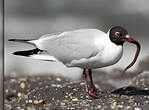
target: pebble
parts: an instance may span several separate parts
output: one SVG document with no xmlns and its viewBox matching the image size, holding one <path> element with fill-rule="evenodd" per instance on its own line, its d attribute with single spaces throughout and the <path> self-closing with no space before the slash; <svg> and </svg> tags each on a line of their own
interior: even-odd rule
<svg viewBox="0 0 149 110">
<path fill-rule="evenodd" d="M 57 85 L 55 84 L 51 84 L 52 87 L 57 87 Z"/>
<path fill-rule="evenodd" d="M 56 80 L 60 82 L 61 80 L 61 78 L 56 78 Z"/>
<path fill-rule="evenodd" d="M 116 104 L 118 103 L 115 102 L 110 104 L 111 109 L 116 109 Z"/>
<path fill-rule="evenodd" d="M 28 103 L 28 100 L 24 101 L 27 103 Z"/>
<path fill-rule="evenodd" d="M 101 105 L 98 105 L 97 108 L 100 109 L 101 107 Z"/>
<path fill-rule="evenodd" d="M 42 103 L 43 102 L 42 98 L 40 101 L 39 99 L 39 103 Z"/>
<path fill-rule="evenodd" d="M 45 88 L 48 88 L 50 86 L 46 85 Z"/>
<path fill-rule="evenodd" d="M 52 87 L 55 87 L 62 88 L 62 85 L 58 84 L 57 85 L 55 84 L 51 84 Z"/>
<path fill-rule="evenodd" d="M 38 100 L 34 100 L 34 104 L 39 104 L 39 101 Z"/>
<path fill-rule="evenodd" d="M 27 107 L 27 110 L 34 110 L 30 107 Z"/>
<path fill-rule="evenodd" d="M 139 108 L 135 107 L 134 110 L 142 110 Z"/>
<path fill-rule="evenodd" d="M 29 100 L 29 103 L 32 103 L 32 100 Z"/>
<path fill-rule="evenodd" d="M 20 86 L 23 90 L 25 87 L 25 83 L 22 82 L 20 85 Z"/>
<path fill-rule="evenodd" d="M 72 90 L 77 91 L 77 89 L 75 88 Z"/>
<path fill-rule="evenodd" d="M 72 99 L 72 101 L 79 101 L 77 100 L 79 99 L 76 98 Z"/>
<path fill-rule="evenodd" d="M 66 98 L 68 98 L 67 94 L 65 97 Z"/>
<path fill-rule="evenodd" d="M 84 85 L 86 84 L 82 82 L 81 84 L 80 82 L 80 85 Z"/>
<path fill-rule="evenodd" d="M 126 109 L 131 109 L 132 110 L 132 107 L 131 106 L 127 106 Z"/>
<path fill-rule="evenodd" d="M 62 88 L 62 85 L 58 84 L 57 86 L 58 88 Z"/>
<path fill-rule="evenodd" d="M 123 108 L 123 105 L 117 105 L 118 108 Z"/>
<path fill-rule="evenodd" d="M 16 95 L 19 97 L 21 97 L 22 94 L 20 92 Z"/>
<path fill-rule="evenodd" d="M 66 103 L 62 102 L 61 101 L 60 105 L 63 109 L 64 108 L 66 107 Z"/>
<path fill-rule="evenodd" d="M 21 109 L 21 107 L 17 107 L 17 109 Z"/>
</svg>

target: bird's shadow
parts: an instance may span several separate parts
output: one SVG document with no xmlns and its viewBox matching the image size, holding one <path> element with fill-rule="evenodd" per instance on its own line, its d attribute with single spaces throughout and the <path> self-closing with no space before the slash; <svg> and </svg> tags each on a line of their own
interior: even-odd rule
<svg viewBox="0 0 149 110">
<path fill-rule="evenodd" d="M 123 87 L 115 90 L 111 92 L 111 94 L 115 94 L 124 95 L 130 96 L 135 95 L 149 95 L 149 90 L 146 90 L 138 88 L 131 86 L 125 86 L 127 87 Z"/>
</svg>

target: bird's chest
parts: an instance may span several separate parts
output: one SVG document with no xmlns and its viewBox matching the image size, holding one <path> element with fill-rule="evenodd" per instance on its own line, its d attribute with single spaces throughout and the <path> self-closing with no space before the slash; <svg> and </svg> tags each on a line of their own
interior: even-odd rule
<svg viewBox="0 0 149 110">
<path fill-rule="evenodd" d="M 106 46 L 102 52 L 103 53 L 99 54 L 97 62 L 100 67 L 102 67 L 112 65 L 118 62 L 122 56 L 123 50 L 122 46 L 110 45 L 112 46 Z"/>
</svg>

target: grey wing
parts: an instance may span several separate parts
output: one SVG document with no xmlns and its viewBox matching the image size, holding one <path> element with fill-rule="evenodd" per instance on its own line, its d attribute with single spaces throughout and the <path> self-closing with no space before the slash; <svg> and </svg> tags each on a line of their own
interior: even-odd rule
<svg viewBox="0 0 149 110">
<path fill-rule="evenodd" d="M 39 49 L 46 50 L 49 54 L 50 55 L 54 57 L 65 64 L 69 64 L 70 63 L 74 60 L 87 59 L 97 55 L 99 51 L 99 47 L 98 50 L 94 43 L 94 37 L 92 31 L 86 30 L 78 30 L 76 31 L 70 31 L 61 33 L 57 35 L 46 37 L 39 39 L 38 45 L 37 46 Z"/>
</svg>

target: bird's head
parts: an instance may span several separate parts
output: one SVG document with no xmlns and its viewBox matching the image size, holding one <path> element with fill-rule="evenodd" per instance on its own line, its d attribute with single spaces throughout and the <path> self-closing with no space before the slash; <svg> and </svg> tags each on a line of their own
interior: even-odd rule
<svg viewBox="0 0 149 110">
<path fill-rule="evenodd" d="M 137 59 L 140 52 L 141 47 L 140 46 L 139 42 L 135 39 L 129 36 L 128 32 L 127 31 L 127 30 L 122 27 L 118 26 L 114 26 L 116 27 L 112 27 L 109 31 L 109 37 L 111 41 L 117 45 L 123 45 L 125 41 L 126 42 L 127 42 L 135 44 L 137 47 L 137 49 L 134 60 L 127 66 L 123 72 L 124 74 L 125 72 L 125 71 L 131 67 L 132 66 L 133 66 Z"/>
</svg>

